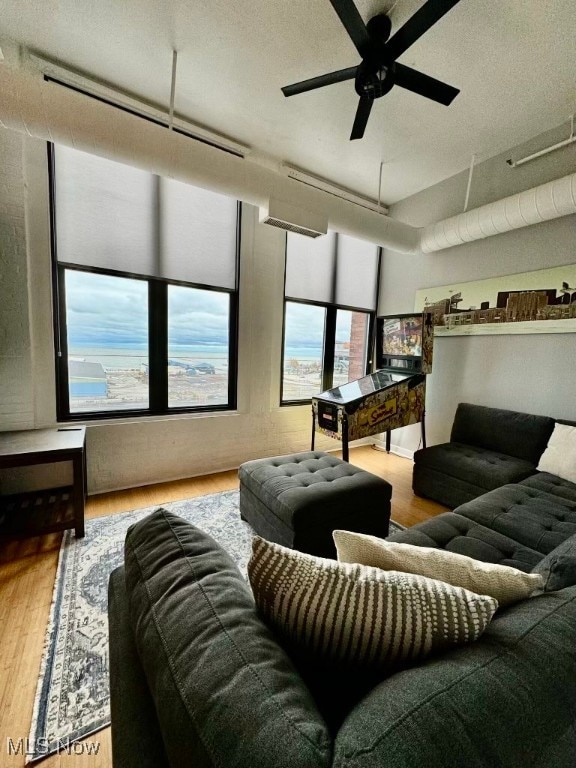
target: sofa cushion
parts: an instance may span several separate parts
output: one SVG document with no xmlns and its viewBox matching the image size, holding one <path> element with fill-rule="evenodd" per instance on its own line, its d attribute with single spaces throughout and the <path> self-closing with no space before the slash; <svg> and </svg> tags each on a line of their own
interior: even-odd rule
<svg viewBox="0 0 576 768">
<path fill-rule="evenodd" d="M 256 537 L 253 543 L 253 554 L 248 566 L 248 573 L 258 607 L 265 619 L 286 642 L 297 648 L 305 648 L 311 656 L 329 660 L 345 667 L 382 669 L 407 660 L 413 662 L 448 647 L 477 639 L 490 621 L 498 605 L 496 599 L 418 575 L 339 562 L 302 553 Z"/>
<path fill-rule="evenodd" d="M 225 766 L 244 768 L 270 764 L 270 745 L 283 745 L 275 754 L 274 766 L 306 768 L 331 765 L 331 738 L 309 692 L 291 662 L 257 614 L 249 587 L 231 559 L 212 538 L 172 513 L 160 509 L 129 529 L 125 547 L 126 588 L 136 647 L 155 703 L 171 768 Z"/>
<path fill-rule="evenodd" d="M 459 586 L 476 593 L 489 595 L 497 600 L 500 607 L 527 598 L 537 590 L 543 588 L 543 578 L 538 574 L 525 572 L 511 567 L 482 561 L 442 549 L 392 542 L 368 535 L 336 530 L 333 534 L 340 562 L 355 563 L 387 570 L 406 572 L 444 581 L 455 586 Z"/>
<path fill-rule="evenodd" d="M 576 584 L 576 534 L 575 534 L 560 544 L 536 565 L 532 572 L 542 576 L 544 581 L 543 587 L 544 591 L 553 591 L 565 588 Z"/>
<path fill-rule="evenodd" d="M 486 489 L 446 474 L 440 470 L 431 469 L 416 462 L 413 467 L 412 486 L 413 490 L 416 495 L 434 500 L 448 508 L 453 509 L 485 493 Z"/>
<path fill-rule="evenodd" d="M 544 450 L 555 425 L 554 418 L 528 414 L 514 411 L 476 405 L 467 403 L 460 403 L 457 408 L 451 434 L 451 442 L 463 443 L 521 459 L 535 466 Z"/>
<path fill-rule="evenodd" d="M 556 475 L 565 480 L 576 483 L 576 426 L 571 426 L 557 423 L 547 445 L 547 446 L 538 463 L 537 469 L 546 472 Z"/>
<path fill-rule="evenodd" d="M 497 614 L 481 638 L 475 644 L 455 649 L 439 658 L 431 658 L 418 667 L 399 672 L 374 688 L 349 715 L 340 729 L 335 741 L 334 768 L 371 768 L 389 766 L 408 768 L 476 768 L 483 766 L 506 768 L 567 768 L 573 764 L 574 739 L 566 738 L 567 731 L 573 735 L 576 716 L 574 630 L 576 623 L 576 586 L 565 590 L 545 594 L 516 604 Z"/>
<path fill-rule="evenodd" d="M 542 558 L 542 554 L 512 539 L 453 512 L 447 512 L 415 526 L 389 536 L 387 541 L 406 543 L 422 546 L 441 548 L 487 562 L 510 566 L 529 573 Z"/>
<path fill-rule="evenodd" d="M 545 472 L 538 472 L 519 482 L 522 485 L 539 490 L 568 501 L 573 502 L 576 506 L 576 484 L 558 477 L 558 476 Z"/>
<path fill-rule="evenodd" d="M 534 472 L 534 465 L 524 460 L 492 451 L 482 447 L 455 442 L 450 442 L 415 451 L 414 462 L 420 468 L 427 468 L 485 490 L 491 490 L 505 484 L 517 482 L 527 477 Z"/>
<path fill-rule="evenodd" d="M 576 509 L 574 503 L 523 485 L 506 485 L 483 495 L 457 508 L 455 512 L 503 534 L 543 554 L 547 554 L 565 539 L 576 532 Z"/>
</svg>

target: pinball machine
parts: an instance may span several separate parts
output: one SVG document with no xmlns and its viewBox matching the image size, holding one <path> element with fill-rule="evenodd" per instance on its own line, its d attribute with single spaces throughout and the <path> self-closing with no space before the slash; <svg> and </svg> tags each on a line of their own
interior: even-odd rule
<svg viewBox="0 0 576 768">
<path fill-rule="evenodd" d="M 420 422 L 423 448 L 426 446 L 425 433 L 425 401 L 426 375 L 432 371 L 433 337 L 432 313 L 411 314 L 378 317 L 376 323 L 376 371 L 356 380 L 338 386 L 312 397 L 312 449 L 314 449 L 316 432 L 342 441 L 343 459 L 348 461 L 349 453 L 348 446 L 350 441 L 386 432 L 386 451 L 390 450 L 390 430 Z"/>
</svg>

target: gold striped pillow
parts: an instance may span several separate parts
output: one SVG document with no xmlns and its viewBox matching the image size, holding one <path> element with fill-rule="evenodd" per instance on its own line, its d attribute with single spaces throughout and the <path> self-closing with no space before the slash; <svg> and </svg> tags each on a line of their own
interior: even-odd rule
<svg viewBox="0 0 576 768">
<path fill-rule="evenodd" d="M 417 575 L 340 562 L 308 555 L 256 537 L 253 542 L 253 552 L 248 567 L 248 574 L 258 608 L 266 621 L 287 641 L 325 659 L 358 666 L 383 667 L 397 662 L 420 659 L 436 651 L 477 639 L 487 626 L 498 606 L 497 600 L 436 580 Z"/>
</svg>

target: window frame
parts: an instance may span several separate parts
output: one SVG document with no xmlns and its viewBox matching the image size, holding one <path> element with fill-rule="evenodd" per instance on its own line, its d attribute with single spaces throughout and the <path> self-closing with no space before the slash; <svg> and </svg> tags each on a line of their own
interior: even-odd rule
<svg viewBox="0 0 576 768">
<path fill-rule="evenodd" d="M 49 208 L 51 253 L 56 400 L 57 422 L 105 420 L 186 414 L 196 414 L 234 411 L 237 406 L 238 330 L 239 295 L 242 205 L 237 201 L 236 238 L 236 286 L 232 289 L 201 284 L 140 275 L 124 271 L 82 266 L 57 261 L 54 149 L 52 142 L 47 143 L 48 158 Z M 139 280 L 148 283 L 148 345 L 149 377 L 148 408 L 139 408 L 72 412 L 70 408 L 65 277 L 66 270 Z M 227 403 L 176 407 L 168 407 L 168 288 L 170 284 L 227 294 L 229 298 L 228 339 L 228 394 Z"/>
<path fill-rule="evenodd" d="M 339 310 L 363 313 L 368 316 L 368 328 L 365 365 L 364 370 L 366 375 L 371 371 L 375 341 L 376 317 L 376 310 L 370 311 L 363 308 L 359 308 L 342 305 L 290 298 L 285 296 L 283 310 L 282 339 L 281 368 L 279 401 L 280 407 L 311 404 L 311 398 L 293 399 L 284 399 L 284 370 L 286 339 L 285 335 L 286 325 L 286 311 L 288 303 L 314 306 L 323 308 L 325 312 L 322 363 L 322 392 L 332 388 L 334 371 L 337 314 Z"/>
<path fill-rule="evenodd" d="M 287 249 L 288 237 L 286 234 L 284 248 L 284 276 L 282 337 L 279 402 L 280 407 L 304 405 L 311 404 L 311 398 L 297 399 L 283 399 L 284 383 L 285 344 L 286 318 L 286 307 L 288 302 L 321 307 L 325 309 L 325 318 L 322 363 L 322 392 L 333 388 L 333 381 L 335 358 L 336 327 L 338 310 L 366 313 L 369 319 L 366 352 L 366 357 L 364 369 L 366 375 L 372 371 L 375 354 L 376 319 L 379 295 L 383 252 L 383 248 L 377 245 L 377 262 L 374 299 L 374 309 L 372 310 L 329 302 L 322 302 L 305 299 L 294 298 L 286 295 L 287 258 Z"/>
</svg>

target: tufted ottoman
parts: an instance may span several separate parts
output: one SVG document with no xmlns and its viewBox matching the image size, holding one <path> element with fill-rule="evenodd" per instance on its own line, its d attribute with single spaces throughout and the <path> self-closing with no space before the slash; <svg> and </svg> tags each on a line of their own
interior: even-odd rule
<svg viewBox="0 0 576 768">
<path fill-rule="evenodd" d="M 324 452 L 312 451 L 246 462 L 239 467 L 240 491 L 240 515 L 259 535 L 271 541 L 317 556 L 335 558 L 336 552 L 332 537 L 332 530 L 344 529 L 383 537 L 387 536 L 390 516 L 391 485 L 382 479 Z"/>
</svg>

